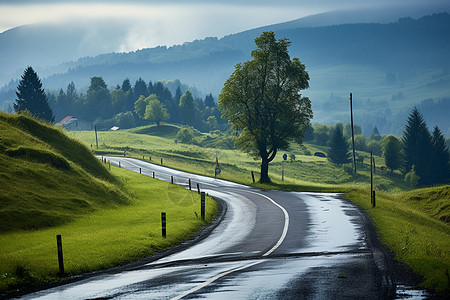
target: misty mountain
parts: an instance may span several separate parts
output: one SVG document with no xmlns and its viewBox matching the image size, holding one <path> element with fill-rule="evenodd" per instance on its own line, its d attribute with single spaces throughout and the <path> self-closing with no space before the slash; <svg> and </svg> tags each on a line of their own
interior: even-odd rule
<svg viewBox="0 0 450 300">
<path fill-rule="evenodd" d="M 130 23 L 125 21 L 117 22 L 110 22 L 105 20 L 91 21 L 78 21 L 72 20 L 61 23 L 47 23 L 26 25 L 13 28 L 0 34 L 0 81 L 3 85 L 12 79 L 17 79 L 28 65 L 44 70 L 40 73 L 45 73 L 48 67 L 53 67 L 48 73 L 43 75 L 49 75 L 59 69 L 54 67 L 65 62 L 79 59 L 80 57 L 91 56 L 116 51 L 125 41 Z M 58 71 L 68 71 L 62 69 Z"/>
<path fill-rule="evenodd" d="M 391 121 L 426 99 L 435 99 L 437 104 L 450 97 L 450 60 L 447 55 L 450 51 L 450 16 L 446 13 L 435 14 L 415 19 L 408 17 L 389 23 L 367 23 L 328 25 L 321 25 L 333 15 L 335 22 L 343 21 L 348 14 L 339 12 L 327 16 L 320 15 L 250 30 L 220 38 L 208 38 L 170 47 L 165 46 L 138 50 L 126 53 L 110 53 L 85 57 L 60 64 L 56 67 L 36 68 L 47 90 L 64 88 L 73 80 L 79 89 L 86 89 L 92 76 L 102 76 L 111 88 L 128 78 L 133 82 L 140 77 L 147 81 L 170 80 L 177 79 L 206 93 L 212 92 L 217 97 L 223 84 L 233 71 L 236 63 L 250 59 L 250 52 L 255 48 L 253 40 L 264 31 L 273 30 L 278 38 L 288 38 L 291 42 L 290 57 L 299 57 L 311 75 L 310 88 L 303 93 L 312 100 L 315 122 L 331 123 L 348 121 L 348 96 L 351 91 L 354 96 L 355 121 L 368 132 L 376 125 L 381 133 L 401 134 L 402 127 Z M 450 135 L 450 123 L 438 124 L 445 134 Z M 119 33 L 113 42 L 105 43 L 105 47 L 121 42 Z M 73 42 L 73 52 L 65 54 L 75 56 L 77 44 Z M 78 35 L 66 34 L 74 40 L 80 39 Z M 62 44 L 64 40 L 60 42 L 55 38 L 53 44 Z M 64 58 L 55 57 L 55 64 Z M 123 28 L 118 33 L 127 31 Z"/>
</svg>

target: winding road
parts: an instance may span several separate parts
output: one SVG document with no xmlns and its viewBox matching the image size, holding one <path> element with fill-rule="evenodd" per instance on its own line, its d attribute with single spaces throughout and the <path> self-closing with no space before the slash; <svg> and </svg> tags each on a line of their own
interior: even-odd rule
<svg viewBox="0 0 450 300">
<path fill-rule="evenodd" d="M 226 211 L 222 219 L 209 235 L 197 242 L 164 257 L 108 272 L 103 272 L 63 285 L 24 296 L 25 299 L 184 299 L 198 298 L 219 299 L 334 299 L 338 298 L 383 299 L 396 297 L 395 283 L 391 279 L 389 258 L 378 246 L 374 230 L 360 208 L 334 194 L 287 192 L 255 189 L 251 187 L 222 180 L 191 174 L 130 158 L 106 157 L 111 163 L 150 176 L 155 172 L 155 177 L 161 180 L 170 181 L 173 175 L 174 183 L 187 187 L 190 178 L 193 188 L 198 183 L 201 190 L 221 200 Z"/>
</svg>

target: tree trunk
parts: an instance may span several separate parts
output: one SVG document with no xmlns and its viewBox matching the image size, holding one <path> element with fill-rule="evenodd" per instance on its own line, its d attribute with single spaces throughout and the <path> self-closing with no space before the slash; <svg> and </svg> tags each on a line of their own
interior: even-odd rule
<svg viewBox="0 0 450 300">
<path fill-rule="evenodd" d="M 268 174 L 269 164 L 269 160 L 263 158 L 262 160 L 261 167 L 261 171 L 259 183 L 271 183 L 271 181 Z"/>
</svg>

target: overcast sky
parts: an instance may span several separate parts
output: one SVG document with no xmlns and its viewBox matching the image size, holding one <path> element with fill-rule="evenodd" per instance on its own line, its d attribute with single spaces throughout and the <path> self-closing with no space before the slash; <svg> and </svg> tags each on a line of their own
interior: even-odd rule
<svg viewBox="0 0 450 300">
<path fill-rule="evenodd" d="M 226 0 L 222 1 L 202 0 L 168 0 L 88 1 L 24 0 L 0 0 L 0 32 L 14 27 L 31 23 L 68 20 L 76 20 L 81 23 L 83 19 L 105 19 L 118 20 L 130 22 L 128 43 L 123 45 L 123 51 L 152 46 L 180 44 L 184 42 L 211 36 L 221 37 L 228 34 L 239 32 L 244 30 L 291 20 L 314 14 L 341 9 L 374 8 L 390 6 L 410 6 L 427 4 L 431 5 L 445 2 L 449 0 L 347 0 Z"/>
</svg>

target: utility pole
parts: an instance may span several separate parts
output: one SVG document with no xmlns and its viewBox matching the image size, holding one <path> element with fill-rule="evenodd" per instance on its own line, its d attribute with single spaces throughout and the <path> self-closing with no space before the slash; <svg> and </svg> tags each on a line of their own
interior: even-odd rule
<svg viewBox="0 0 450 300">
<path fill-rule="evenodd" d="M 98 150 L 98 144 L 97 131 L 96 126 L 94 127 L 95 131 L 96 143 L 96 147 Z"/>
<path fill-rule="evenodd" d="M 353 155 L 354 173 L 356 173 L 356 160 L 355 151 L 354 134 L 353 116 L 352 101 L 352 93 L 350 93 L 350 105 L 351 119 L 351 123 L 352 141 Z"/>
<path fill-rule="evenodd" d="M 371 149 L 370 156 L 370 168 L 371 184 L 370 190 L 371 202 L 372 207 L 374 202 L 373 195 L 373 153 Z"/>
</svg>

